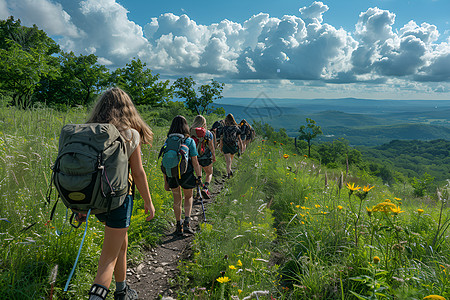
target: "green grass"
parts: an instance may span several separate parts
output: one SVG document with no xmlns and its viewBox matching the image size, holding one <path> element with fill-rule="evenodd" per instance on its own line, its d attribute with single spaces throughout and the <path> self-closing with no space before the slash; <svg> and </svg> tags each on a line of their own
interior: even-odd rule
<svg viewBox="0 0 450 300">
<path fill-rule="evenodd" d="M 270 296 L 258 296 L 261 299 L 354 299 L 421 299 L 430 293 L 450 298 L 450 268 L 448 187 L 442 187 L 442 196 L 415 198 L 409 184 L 385 186 L 378 179 L 350 168 L 350 174 L 344 176 L 344 186 L 339 186 L 340 170 L 328 170 L 312 159 L 290 153 L 284 145 L 256 140 L 235 163 L 237 171 L 207 211 L 207 221 L 193 240 L 193 258 L 180 265 L 178 298 L 193 299 L 241 299 L 257 291 L 266 291 Z M 76 256 L 84 229 L 73 230 L 67 223 L 65 206 L 58 205 L 54 221 L 48 222 L 51 206 L 46 205 L 45 197 L 51 172 L 50 167 L 56 155 L 60 128 L 65 124 L 83 122 L 86 114 L 85 109 L 76 109 L 61 113 L 47 109 L 24 111 L 3 107 L 0 111 L 0 191 L 2 198 L 0 205 L 0 288 L 7 299 L 31 299 L 48 298 L 52 291 L 54 299 L 84 299 L 91 284 L 101 248 L 103 226 L 92 216 L 80 261 L 67 294 L 62 291 Z M 145 115 L 155 133 L 153 146 L 143 148 L 143 160 L 157 217 L 150 223 L 145 222 L 142 199 L 137 195 L 130 232 L 130 263 L 142 260 L 141 249 L 155 245 L 163 228 L 173 221 L 171 193 L 164 191 L 162 174 L 157 161 L 158 148 L 164 141 L 167 128 L 154 125 L 164 121 L 149 110 Z M 387 199 L 403 212 L 367 212 Z M 350 195 L 346 183 L 375 187 L 364 196 L 357 190 Z M 225 167 L 223 156 L 219 154 L 214 176 L 223 176 Z M 55 282 L 51 292 L 52 273 L 57 268 Z M 373 260 L 374 256 L 381 258 L 377 265 Z"/>
</svg>

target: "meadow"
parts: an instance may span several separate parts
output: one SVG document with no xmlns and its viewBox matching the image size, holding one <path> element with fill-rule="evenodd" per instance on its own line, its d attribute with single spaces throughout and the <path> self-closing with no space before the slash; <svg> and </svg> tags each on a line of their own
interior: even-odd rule
<svg viewBox="0 0 450 300">
<path fill-rule="evenodd" d="M 258 295 L 259 299 L 420 299 L 433 294 L 435 299 L 450 298 L 450 259 L 449 236 L 450 216 L 448 206 L 449 186 L 442 186 L 438 192 L 418 198 L 413 196 L 413 188 L 407 184 L 384 186 L 378 179 L 352 168 L 348 170 L 327 169 L 301 153 L 293 153 L 283 144 L 258 137 L 236 162 L 237 172 L 208 208 L 208 222 L 202 224 L 192 244 L 193 260 L 180 262 L 180 273 L 175 283 L 179 299 L 249 299 Z M 92 282 L 101 248 L 103 226 L 91 217 L 80 260 L 67 292 L 63 291 L 78 250 L 84 229 L 73 229 L 68 223 L 68 213 L 62 203 L 58 204 L 54 219 L 49 221 L 50 211 L 56 199 L 54 193 L 48 205 L 46 199 L 51 172 L 50 167 L 57 153 L 59 131 L 64 124 L 85 122 L 86 110 L 81 108 L 60 112 L 48 109 L 21 110 L 3 107 L 0 111 L 0 191 L 2 198 L 0 207 L 0 299 L 84 299 Z M 129 254 L 130 264 L 142 261 L 142 250 L 157 245 L 162 230 L 173 221 L 171 194 L 164 191 L 162 175 L 156 158 L 167 128 L 167 122 L 145 109 L 142 114 L 150 123 L 155 134 L 153 146 L 143 148 L 143 159 L 156 212 L 156 219 L 145 223 L 142 198 L 137 196 L 129 236 L 130 241 Z M 219 176 L 225 165 L 220 155 L 215 176 Z"/>
</svg>

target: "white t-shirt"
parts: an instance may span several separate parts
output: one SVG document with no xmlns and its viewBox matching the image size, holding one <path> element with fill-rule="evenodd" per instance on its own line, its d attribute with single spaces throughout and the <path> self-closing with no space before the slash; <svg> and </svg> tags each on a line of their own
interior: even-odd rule
<svg viewBox="0 0 450 300">
<path fill-rule="evenodd" d="M 125 146 L 126 144 L 126 149 L 128 157 L 129 158 L 134 151 L 138 146 L 140 142 L 140 136 L 137 130 L 131 128 L 120 132 L 126 141 Z"/>
</svg>

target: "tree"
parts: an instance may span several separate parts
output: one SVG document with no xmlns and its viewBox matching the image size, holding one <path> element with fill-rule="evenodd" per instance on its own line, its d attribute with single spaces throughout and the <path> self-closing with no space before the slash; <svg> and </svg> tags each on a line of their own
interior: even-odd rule
<svg viewBox="0 0 450 300">
<path fill-rule="evenodd" d="M 169 86 L 169 80 L 163 81 L 159 81 L 159 74 L 153 76 L 150 69 L 146 68 L 146 64 L 139 59 L 134 59 L 123 68 L 119 68 L 112 74 L 112 81 L 129 94 L 136 105 L 161 105 L 172 99 L 172 90 Z"/>
<path fill-rule="evenodd" d="M 309 118 L 306 118 L 307 125 L 302 125 L 299 130 L 300 134 L 298 137 L 299 139 L 304 140 L 308 143 L 308 156 L 310 156 L 311 142 L 312 139 L 321 134 L 322 134 L 321 127 L 317 125 L 315 121 Z"/>
<path fill-rule="evenodd" d="M 214 100 L 219 99 L 223 97 L 221 94 L 225 83 L 220 83 L 211 78 L 211 84 L 205 84 L 198 87 L 199 96 L 195 90 L 196 83 L 191 76 L 177 79 L 172 86 L 174 90 L 176 96 L 180 97 L 185 99 L 185 104 L 188 109 L 198 114 L 203 114 L 207 112 L 209 107 L 213 102 Z"/>
<path fill-rule="evenodd" d="M 59 57 L 58 71 L 51 77 L 46 77 L 41 80 L 39 89 L 34 96 L 34 101 L 43 102 L 51 106 L 58 106 L 63 105 L 67 106 L 86 105 L 99 93 L 110 84 L 110 77 L 109 70 L 104 66 L 97 63 L 98 58 L 94 54 L 77 56 L 72 52 L 68 53 L 62 53 Z"/>
<path fill-rule="evenodd" d="M 59 52 L 59 46 L 41 30 L 38 29 L 36 25 L 29 27 L 21 26 L 20 20 L 14 21 L 13 16 L 5 20 L 0 20 L 0 89 L 10 95 L 13 101 L 10 104 L 23 108 L 29 107 L 31 103 L 31 98 L 42 77 L 49 76 L 54 72 L 56 58 L 52 55 Z"/>
</svg>

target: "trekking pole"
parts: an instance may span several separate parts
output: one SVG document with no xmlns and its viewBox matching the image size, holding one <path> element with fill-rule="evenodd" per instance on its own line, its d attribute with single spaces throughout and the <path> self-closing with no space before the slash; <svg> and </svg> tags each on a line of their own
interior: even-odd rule
<svg viewBox="0 0 450 300">
<path fill-rule="evenodd" d="M 200 199 L 203 213 L 204 222 L 206 222 L 206 218 L 204 206 L 203 199 L 203 197 L 200 190 L 200 186 L 201 185 L 197 184 L 197 192 L 199 199 Z"/>
</svg>

